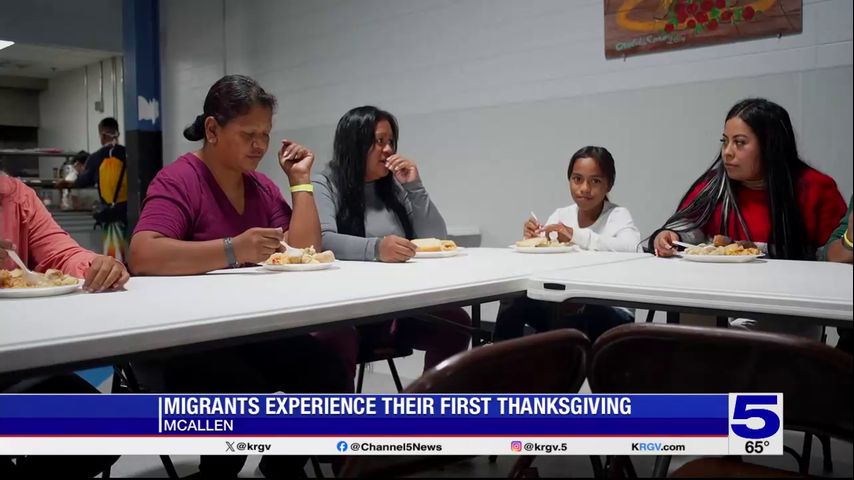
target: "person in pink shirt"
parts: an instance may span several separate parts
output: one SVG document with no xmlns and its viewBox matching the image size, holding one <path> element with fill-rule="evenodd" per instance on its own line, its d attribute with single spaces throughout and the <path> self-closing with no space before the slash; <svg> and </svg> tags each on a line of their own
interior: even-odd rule
<svg viewBox="0 0 854 480">
<path fill-rule="evenodd" d="M 10 270 L 18 268 L 8 256 L 7 249 L 14 250 L 30 269 L 39 272 L 44 272 L 49 269 L 57 269 L 68 275 L 84 279 L 84 288 L 90 292 L 121 289 L 130 278 L 123 264 L 110 257 L 99 255 L 83 248 L 68 235 L 54 220 L 34 191 L 19 181 L 0 172 L 0 269 Z M 9 457 L 0 457 L 0 478 L 90 478 L 103 472 L 113 464 L 118 456 L 23 456 L 16 458 L 13 463 Z M 0 381 L 0 393 L 99 393 L 96 389 L 74 373 L 61 374 Z"/>
<path fill-rule="evenodd" d="M 0 173 L 0 269 L 12 270 L 17 267 L 8 256 L 6 249 L 13 249 L 30 269 L 39 272 L 44 272 L 49 269 L 59 270 L 68 275 L 84 279 L 84 290 L 95 292 L 122 288 L 129 278 L 128 272 L 122 263 L 111 257 L 100 255 L 83 248 L 65 231 L 56 223 L 35 192 L 18 180 Z"/>
</svg>

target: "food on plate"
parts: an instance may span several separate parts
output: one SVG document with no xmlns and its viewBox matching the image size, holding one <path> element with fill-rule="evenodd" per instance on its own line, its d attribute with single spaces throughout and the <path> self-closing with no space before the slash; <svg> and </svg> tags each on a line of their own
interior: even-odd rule
<svg viewBox="0 0 854 480">
<path fill-rule="evenodd" d="M 750 241 L 746 240 L 742 241 L 736 241 L 735 243 L 741 246 L 746 249 L 752 249 L 750 248 L 762 250 L 756 245 L 756 244 Z"/>
<path fill-rule="evenodd" d="M 437 252 L 454 250 L 458 248 L 454 242 L 450 240 L 442 240 L 435 238 L 426 238 L 422 239 L 415 239 L 411 241 L 417 246 L 416 252 Z"/>
<path fill-rule="evenodd" d="M 716 235 L 713 240 L 713 244 L 708 244 L 702 243 L 694 247 L 686 248 L 685 253 L 689 255 L 715 255 L 734 256 L 761 255 L 762 253 L 753 242 L 747 241 L 740 241 L 734 242 L 728 237 L 720 235 Z"/>
<path fill-rule="evenodd" d="M 271 255 L 265 263 L 271 265 L 302 264 L 333 263 L 335 259 L 333 252 L 329 250 L 319 253 L 317 253 L 313 246 L 302 249 L 302 255 L 289 255 L 286 253 L 278 252 Z"/>
<path fill-rule="evenodd" d="M 733 240 L 729 237 L 724 235 L 715 235 L 712 240 L 712 245 L 716 247 L 724 247 L 731 244 Z"/>
<path fill-rule="evenodd" d="M 515 242 L 515 246 L 525 248 L 537 247 L 542 246 L 546 246 L 550 240 L 544 237 L 533 237 Z"/>
<path fill-rule="evenodd" d="M 41 279 L 38 283 L 33 283 L 27 280 L 22 269 L 16 269 L 14 270 L 0 270 L 0 288 L 39 288 L 65 286 L 75 285 L 80 281 L 76 278 L 65 274 L 59 270 L 51 269 L 47 270 L 44 274 L 37 273 Z"/>
<path fill-rule="evenodd" d="M 515 242 L 515 246 L 521 248 L 544 247 L 559 247 L 568 246 L 571 244 L 567 242 L 560 242 L 557 240 L 551 240 L 545 237 L 535 237 L 526 239 Z"/>
</svg>

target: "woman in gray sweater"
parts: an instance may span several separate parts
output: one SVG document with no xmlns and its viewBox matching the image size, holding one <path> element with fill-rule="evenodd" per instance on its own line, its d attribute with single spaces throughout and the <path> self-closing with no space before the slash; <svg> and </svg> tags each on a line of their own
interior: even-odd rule
<svg viewBox="0 0 854 480">
<path fill-rule="evenodd" d="M 363 106 L 349 111 L 340 119 L 335 133 L 333 157 L 326 170 L 313 179 L 324 248 L 332 250 L 339 260 L 405 262 L 414 256 L 416 248 L 410 239 L 431 237 L 446 238 L 447 232 L 444 220 L 429 196 L 421 180 L 415 162 L 397 153 L 398 125 L 392 114 L 371 106 Z M 411 318 L 401 318 L 393 321 L 359 328 L 359 340 L 348 347 L 342 344 L 340 335 L 333 339 L 345 362 L 354 374 L 358 349 L 393 342 L 425 351 L 425 371 L 448 357 L 467 348 L 470 337 L 465 330 L 441 323 L 429 323 Z M 468 327 L 472 321 L 464 310 L 457 308 L 433 313 L 454 322 Z M 316 336 L 325 337 L 320 331 Z"/>
</svg>

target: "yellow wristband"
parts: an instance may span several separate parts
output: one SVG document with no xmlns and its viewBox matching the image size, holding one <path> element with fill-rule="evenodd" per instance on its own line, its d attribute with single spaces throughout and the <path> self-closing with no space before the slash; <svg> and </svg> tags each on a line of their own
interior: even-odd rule
<svg viewBox="0 0 854 480">
<path fill-rule="evenodd" d="M 850 248 L 854 248 L 854 243 L 852 243 L 852 240 L 848 238 L 848 233 L 846 230 L 843 235 L 843 242 Z"/>
<path fill-rule="evenodd" d="M 313 193 L 314 189 L 313 184 L 301 184 L 297 185 L 294 185 L 290 187 L 290 191 L 293 193 L 300 192 L 306 192 Z"/>
</svg>

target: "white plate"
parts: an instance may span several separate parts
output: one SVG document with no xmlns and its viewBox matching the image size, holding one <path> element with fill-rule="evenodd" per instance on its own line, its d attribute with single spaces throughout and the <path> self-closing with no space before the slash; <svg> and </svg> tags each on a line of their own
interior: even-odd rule
<svg viewBox="0 0 854 480">
<path fill-rule="evenodd" d="M 78 280 L 78 284 L 52 287 L 28 288 L 0 288 L 0 298 L 24 298 L 43 297 L 61 295 L 71 293 L 77 291 L 81 287 L 83 282 Z"/>
<path fill-rule="evenodd" d="M 336 262 L 329 262 L 331 263 L 287 264 L 280 265 L 266 264 L 262 264 L 263 269 L 274 271 L 312 271 L 328 269 L 334 266 Z"/>
<path fill-rule="evenodd" d="M 757 255 L 696 255 L 686 254 L 682 253 L 682 258 L 688 261 L 706 263 L 745 263 L 754 261 L 759 258 L 764 256 L 763 254 Z"/>
<path fill-rule="evenodd" d="M 462 247 L 458 247 L 457 249 L 451 250 L 435 252 L 416 252 L 415 258 L 445 258 L 457 256 L 461 253 Z"/>
<path fill-rule="evenodd" d="M 510 248 L 517 252 L 522 253 L 541 254 L 558 253 L 562 253 L 573 252 L 581 249 L 575 245 L 564 246 L 558 247 L 519 247 L 515 245 L 511 245 Z"/>
</svg>

